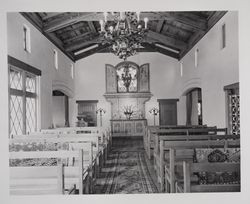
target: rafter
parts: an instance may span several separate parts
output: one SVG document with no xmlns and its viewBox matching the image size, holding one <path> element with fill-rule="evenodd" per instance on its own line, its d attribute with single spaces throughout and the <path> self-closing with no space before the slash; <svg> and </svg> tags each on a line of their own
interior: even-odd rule
<svg viewBox="0 0 250 204">
<path fill-rule="evenodd" d="M 41 18 L 44 20 L 48 20 L 50 18 L 58 16 L 64 13 L 61 12 L 50 12 L 46 13 L 47 15 Z"/>
<path fill-rule="evenodd" d="M 154 40 L 155 42 L 159 42 L 165 44 L 166 46 L 170 46 L 174 48 L 181 49 L 181 50 L 186 48 L 187 46 L 187 44 L 183 41 L 178 40 L 161 34 L 151 31 L 149 31 L 147 37 L 148 40 Z"/>
<path fill-rule="evenodd" d="M 162 29 L 164 22 L 164 20 L 159 20 L 157 24 L 156 31 L 158 33 L 160 33 Z"/>
<path fill-rule="evenodd" d="M 153 43 L 144 42 L 143 44 L 142 42 L 142 46 L 146 48 L 153 49 L 156 51 L 168 56 L 172 57 L 176 59 L 179 59 L 179 54 L 178 54 L 174 52 L 168 51 L 170 50 L 164 49 L 162 48 L 157 46 Z"/>
<path fill-rule="evenodd" d="M 89 40 L 82 42 L 76 41 L 78 42 L 73 43 L 70 45 L 66 47 L 65 48 L 66 51 L 71 52 L 75 52 L 73 51 L 78 50 L 82 48 L 83 47 L 85 47 L 89 45 L 100 43 L 100 39 L 97 37 L 91 40 Z"/>
<path fill-rule="evenodd" d="M 146 17 L 150 20 L 175 20 L 191 27 L 195 29 L 202 30 L 206 30 L 207 28 L 206 21 L 205 21 L 197 16 L 197 19 L 191 19 L 180 15 L 180 12 L 143 12 L 140 14 L 140 18 L 142 19 Z M 104 17 L 103 13 L 73 13 L 72 15 L 66 16 L 63 17 L 58 20 L 52 21 L 45 25 L 45 29 L 43 29 L 47 32 L 51 32 L 76 23 L 82 21 L 98 21 L 102 19 L 104 19 Z M 114 20 L 115 17 L 111 15 L 107 15 L 107 20 L 110 21 Z"/>
<path fill-rule="evenodd" d="M 97 33 L 97 31 L 92 21 L 88 21 L 88 24 L 90 28 L 93 33 Z"/>
<path fill-rule="evenodd" d="M 85 32 L 87 33 L 83 33 L 74 37 L 64 40 L 64 43 L 68 43 L 74 41 L 78 41 L 82 38 L 87 36 L 93 34 L 92 32 Z"/>
<path fill-rule="evenodd" d="M 78 15 L 74 16 L 67 16 L 58 20 L 50 22 L 47 25 L 46 23 L 45 29 L 44 27 L 45 32 L 53 32 L 59 29 L 63 28 L 67 26 L 69 26 L 82 21 L 98 21 L 103 18 L 103 13 L 87 13 L 89 14 L 83 13 L 78 13 Z"/>
<path fill-rule="evenodd" d="M 110 44 L 106 44 L 104 45 L 100 45 L 97 47 L 87 51 L 79 54 L 75 56 L 75 60 L 78 60 L 89 56 L 95 53 L 105 49 L 111 46 Z"/>
</svg>

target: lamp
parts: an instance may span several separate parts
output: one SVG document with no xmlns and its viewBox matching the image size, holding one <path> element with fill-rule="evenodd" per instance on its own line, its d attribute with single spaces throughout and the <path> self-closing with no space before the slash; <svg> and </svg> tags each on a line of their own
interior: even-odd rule
<svg viewBox="0 0 250 204">
<path fill-rule="evenodd" d="M 96 111 L 97 114 L 100 113 L 100 125 L 102 128 L 102 118 L 103 114 L 107 113 L 106 112 L 104 109 L 100 108 L 97 110 Z"/>
<path fill-rule="evenodd" d="M 110 13 L 104 12 L 104 20 L 100 20 L 100 25 L 101 29 L 100 34 L 102 38 L 102 44 L 111 44 L 111 52 L 118 56 L 121 59 L 126 60 L 129 56 L 133 56 L 137 53 L 136 51 L 140 46 L 142 42 L 145 37 L 148 30 L 148 18 L 144 18 L 144 22 L 140 20 L 140 12 L 114 12 Z M 113 17 L 114 21 L 109 21 L 107 20 L 110 15 Z M 144 23 L 144 28 L 143 26 Z"/>
<path fill-rule="evenodd" d="M 150 114 L 153 114 L 154 118 L 154 127 L 155 125 L 155 118 L 158 114 L 159 113 L 159 109 L 158 109 L 154 107 L 155 108 L 153 108 L 150 110 L 149 111 Z"/>
</svg>

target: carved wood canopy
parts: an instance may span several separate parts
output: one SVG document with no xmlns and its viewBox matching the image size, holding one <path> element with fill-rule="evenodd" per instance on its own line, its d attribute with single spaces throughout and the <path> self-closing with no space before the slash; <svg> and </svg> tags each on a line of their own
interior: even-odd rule
<svg viewBox="0 0 250 204">
<path fill-rule="evenodd" d="M 140 19 L 148 18 L 148 27 L 149 31 L 147 36 L 143 43 L 141 48 L 138 48 L 137 52 L 158 52 L 177 59 L 181 59 L 222 17 L 227 11 L 174 11 L 170 12 L 140 12 Z M 75 61 L 99 52 L 110 52 L 109 49 L 110 45 L 101 43 L 99 31 L 101 30 L 99 22 L 100 20 L 104 20 L 104 12 L 22 12 L 21 14 L 34 25 L 52 42 L 68 56 Z M 106 20 L 111 21 L 115 20 L 109 12 Z"/>
</svg>

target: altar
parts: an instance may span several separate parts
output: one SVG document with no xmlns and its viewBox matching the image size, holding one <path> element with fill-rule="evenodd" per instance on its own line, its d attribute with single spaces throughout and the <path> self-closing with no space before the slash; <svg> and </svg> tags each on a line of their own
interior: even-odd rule
<svg viewBox="0 0 250 204">
<path fill-rule="evenodd" d="M 149 77 L 149 64 L 144 64 L 140 66 L 133 62 L 125 61 L 114 66 L 107 64 L 106 67 L 106 92 L 104 95 L 107 101 L 111 103 L 111 123 L 112 137 L 127 136 L 143 136 L 144 132 L 147 122 L 145 115 L 145 103 L 153 96 L 150 92 Z"/>
<path fill-rule="evenodd" d="M 111 129 L 112 135 L 113 137 L 126 136 L 143 136 L 145 129 L 145 128 L 147 124 L 147 120 L 145 119 L 133 119 L 127 120 L 123 119 L 112 119 L 111 122 Z"/>
</svg>

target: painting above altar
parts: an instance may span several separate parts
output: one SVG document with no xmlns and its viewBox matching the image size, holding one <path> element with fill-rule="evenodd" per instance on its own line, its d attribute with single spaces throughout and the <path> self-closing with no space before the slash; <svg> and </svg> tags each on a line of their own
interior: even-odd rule
<svg viewBox="0 0 250 204">
<path fill-rule="evenodd" d="M 123 120 L 132 119 L 145 119 L 145 104 L 151 97 L 149 79 L 149 64 L 144 64 L 140 66 L 133 62 L 125 61 L 115 66 L 107 64 L 106 67 L 106 92 L 104 96 L 111 104 L 111 113 L 112 119 L 125 119 Z"/>
</svg>

